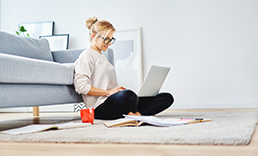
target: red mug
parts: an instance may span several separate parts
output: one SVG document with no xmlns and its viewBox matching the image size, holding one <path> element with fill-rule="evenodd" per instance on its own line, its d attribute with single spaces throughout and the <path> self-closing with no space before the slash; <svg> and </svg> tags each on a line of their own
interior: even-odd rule
<svg viewBox="0 0 258 156">
<path fill-rule="evenodd" d="M 94 120 L 94 108 L 89 108 L 87 109 L 81 109 L 80 111 L 81 119 L 83 123 L 89 123 L 93 124 Z"/>
</svg>

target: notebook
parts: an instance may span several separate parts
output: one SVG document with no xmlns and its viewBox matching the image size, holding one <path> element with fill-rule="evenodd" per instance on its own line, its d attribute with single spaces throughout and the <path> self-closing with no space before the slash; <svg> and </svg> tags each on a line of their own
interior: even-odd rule
<svg viewBox="0 0 258 156">
<path fill-rule="evenodd" d="M 153 64 L 147 75 L 139 90 L 138 95 L 140 97 L 152 96 L 156 96 L 159 92 L 160 88 L 161 88 L 163 83 L 166 78 L 168 73 L 170 70 L 170 68 L 169 67 L 155 66 Z"/>
</svg>

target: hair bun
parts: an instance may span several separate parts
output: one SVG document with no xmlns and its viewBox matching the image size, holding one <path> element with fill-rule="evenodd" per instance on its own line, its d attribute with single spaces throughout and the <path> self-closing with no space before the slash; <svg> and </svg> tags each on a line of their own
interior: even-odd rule
<svg viewBox="0 0 258 156">
<path fill-rule="evenodd" d="M 96 16 L 92 17 L 94 18 L 89 18 L 87 19 L 85 24 L 88 29 L 91 29 L 92 27 L 97 21 L 98 20 Z"/>
</svg>

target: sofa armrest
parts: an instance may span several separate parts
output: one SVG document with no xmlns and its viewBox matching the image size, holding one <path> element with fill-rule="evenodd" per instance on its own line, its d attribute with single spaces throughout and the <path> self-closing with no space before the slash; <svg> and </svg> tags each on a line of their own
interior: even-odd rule
<svg viewBox="0 0 258 156">
<path fill-rule="evenodd" d="M 69 50 L 55 51 L 52 51 L 52 54 L 54 62 L 63 63 L 74 63 L 82 52 L 85 50 L 83 49 L 73 49 Z M 105 52 L 103 53 L 111 64 L 114 65 L 114 54 L 112 49 L 110 48 Z"/>
<path fill-rule="evenodd" d="M 36 59 L 29 58 L 18 56 L 0 53 L 0 84 L 2 83 L 6 83 L 33 84 L 44 84 L 67 85 L 73 85 L 74 67 L 73 63 L 66 63 L 62 64 L 55 62 Z"/>
<path fill-rule="evenodd" d="M 74 63 L 79 56 L 84 50 L 85 49 L 73 49 L 69 50 L 65 50 L 57 51 L 53 51 L 51 52 L 53 57 L 54 62 L 65 63 Z"/>
</svg>

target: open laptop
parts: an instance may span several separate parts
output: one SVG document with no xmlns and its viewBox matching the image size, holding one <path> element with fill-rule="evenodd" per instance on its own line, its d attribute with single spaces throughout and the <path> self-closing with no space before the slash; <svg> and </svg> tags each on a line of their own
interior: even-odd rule
<svg viewBox="0 0 258 156">
<path fill-rule="evenodd" d="M 152 96 L 156 96 L 158 94 L 161 87 L 170 69 L 170 68 L 167 67 L 155 66 L 153 64 L 147 75 L 139 90 L 138 95 L 140 97 Z"/>
</svg>

